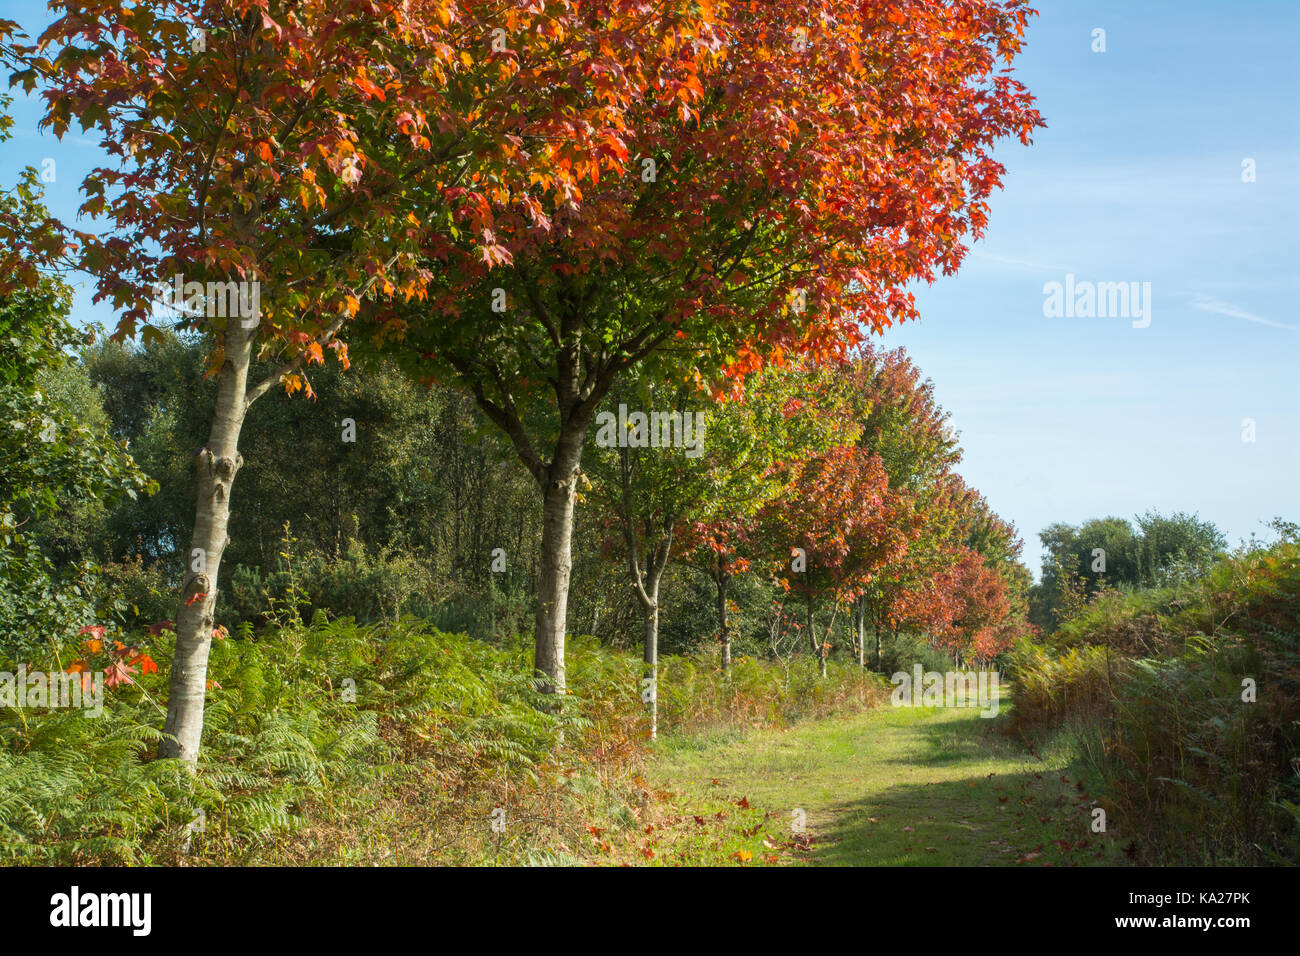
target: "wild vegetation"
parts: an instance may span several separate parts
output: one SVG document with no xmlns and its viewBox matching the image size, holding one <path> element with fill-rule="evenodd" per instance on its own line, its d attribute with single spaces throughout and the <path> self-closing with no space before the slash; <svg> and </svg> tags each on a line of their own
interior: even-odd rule
<svg viewBox="0 0 1300 956">
<path fill-rule="evenodd" d="M 1160 587 L 1098 589 L 1042 646 L 1025 642 L 1011 654 L 1010 668 L 1016 683 L 1014 727 L 1030 739 L 1040 739 L 1065 726 L 1104 784 L 1103 808 L 1134 839 L 1130 850 L 1149 863 L 1295 863 L 1300 857 L 1300 740 L 1297 736 L 1300 660 L 1300 548 L 1293 524 L 1277 521 L 1282 540 L 1270 546 L 1255 542 L 1209 562 L 1202 573 L 1188 574 L 1183 566 Z"/>
<path fill-rule="evenodd" d="M 1070 830 L 1091 809 L 1105 810 L 1143 861 L 1286 862 L 1296 859 L 1296 529 L 1279 522 L 1282 542 L 1225 555 L 1222 534 L 1195 516 L 1156 514 L 1047 528 L 1042 581 L 1033 585 L 1017 530 L 961 477 L 962 448 L 932 385 L 904 351 L 878 348 L 870 336 L 920 314 L 907 286 L 954 272 L 987 225 L 1001 141 L 1028 143 L 1043 120 L 1012 69 L 1031 12 L 1021 0 L 791 3 L 614 0 L 506 5 L 486 0 L 217 0 L 172 4 L 56 0 L 59 16 L 37 39 L 0 20 L 0 57 L 13 83 L 41 97 L 41 131 L 95 135 L 104 162 L 81 180 L 83 229 L 50 216 L 34 169 L 0 197 L 0 687 L 0 785 L 0 861 L 11 863 L 789 863 L 812 852 L 788 831 L 789 794 L 758 778 L 754 803 L 685 755 L 811 733 L 838 754 L 863 731 L 889 734 L 861 756 L 872 772 L 930 740 L 962 774 L 927 773 L 953 814 L 989 802 L 955 845 L 1015 862 L 1097 862 L 1116 848 Z M 1010 737 L 996 739 L 966 718 L 882 715 L 893 671 L 1008 669 L 1017 682 Z M 881 850 L 862 807 L 849 861 L 915 862 L 908 825 Z M 1022 839 L 972 842 L 1010 796 L 979 774 L 1015 773 Z M 74 275 L 116 314 L 112 329 L 87 326 L 72 311 Z M 824 760 L 825 787 L 797 791 L 827 815 L 827 787 L 855 779 L 854 764 Z M 1047 753 L 1063 788 L 1024 763 Z M 1037 798 L 1068 808 L 1055 816 L 1025 810 Z M 34 697 L 20 674 L 52 678 Z M 13 126 L 0 95 L 0 139 Z"/>
<path fill-rule="evenodd" d="M 197 774 L 155 755 L 174 633 L 164 628 L 139 640 L 156 665 L 107 690 L 103 716 L 88 720 L 80 710 L 5 708 L 0 718 L 0 855 L 6 863 L 151 864 L 543 862 L 607 857 L 609 842 L 636 841 L 640 815 L 658 801 L 641 776 L 645 730 L 636 659 L 586 638 L 572 642 L 570 664 L 574 679 L 562 713 L 546 710 L 529 671 L 527 642 L 494 643 L 443 632 L 416 618 L 363 626 L 349 619 L 304 623 L 292 616 L 259 632 L 217 638 L 212 657 L 205 746 Z M 866 705 L 881 697 L 881 682 L 853 667 L 837 666 L 824 681 L 808 660 L 788 670 L 751 659 L 738 660 L 727 681 L 709 662 L 675 654 L 662 661 L 661 719 L 681 733 L 716 725 L 774 726 Z M 507 823 L 499 839 L 490 826 L 496 810 Z"/>
</svg>

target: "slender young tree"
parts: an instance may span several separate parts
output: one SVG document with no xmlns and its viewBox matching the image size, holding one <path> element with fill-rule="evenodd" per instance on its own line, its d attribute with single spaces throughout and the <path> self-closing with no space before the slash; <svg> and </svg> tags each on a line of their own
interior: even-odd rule
<svg viewBox="0 0 1300 956">
<path fill-rule="evenodd" d="M 838 429 L 853 427 L 841 413 L 844 403 L 830 374 L 797 367 L 769 367 L 748 379 L 744 396 L 709 403 L 707 394 L 685 384 L 642 382 L 635 389 L 614 388 L 605 410 L 597 415 L 597 431 L 585 457 L 599 503 L 618 529 L 630 585 L 643 612 L 645 658 L 651 737 L 657 733 L 659 586 L 681 538 L 709 572 L 717 565 L 698 531 L 726 518 L 733 521 L 754 514 L 788 482 L 784 460 L 805 460 L 828 448 Z M 725 579 L 721 580 L 719 593 L 723 670 L 730 668 L 730 636 L 727 628 Z"/>
<path fill-rule="evenodd" d="M 643 615 L 644 632 L 643 649 L 644 665 L 642 695 L 647 707 L 650 738 L 656 738 L 658 725 L 657 687 L 660 584 L 669 562 L 681 511 L 688 506 L 691 459 L 704 449 L 703 412 L 697 409 L 706 397 L 688 386 L 644 383 L 636 390 L 616 390 L 611 397 L 618 405 L 597 416 L 604 419 L 589 454 L 595 494 L 617 530 L 626 567 L 628 583 Z"/>
</svg>

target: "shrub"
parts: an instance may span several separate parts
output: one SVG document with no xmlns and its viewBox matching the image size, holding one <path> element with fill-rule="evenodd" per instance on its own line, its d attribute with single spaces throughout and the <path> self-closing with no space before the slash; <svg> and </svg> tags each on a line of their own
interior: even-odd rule
<svg viewBox="0 0 1300 956">
<path fill-rule="evenodd" d="M 1124 659 L 1114 656 L 1107 647 L 1089 645 L 1071 648 L 1059 654 L 1027 641 L 1021 641 L 1009 656 L 1009 675 L 1015 682 L 1011 727 L 1028 738 L 1041 728 L 1060 723 L 1096 717 L 1107 710 L 1112 679 L 1124 664 Z"/>
</svg>

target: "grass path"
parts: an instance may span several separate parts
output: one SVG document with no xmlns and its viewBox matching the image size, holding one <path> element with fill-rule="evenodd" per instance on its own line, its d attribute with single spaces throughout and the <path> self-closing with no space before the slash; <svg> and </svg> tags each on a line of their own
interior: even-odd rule
<svg viewBox="0 0 1300 956">
<path fill-rule="evenodd" d="M 669 832 L 658 835 L 660 862 L 715 863 L 727 860 L 771 864 L 799 862 L 830 865 L 1080 865 L 1123 862 L 1116 836 L 1091 833 L 1093 799 L 1065 747 L 1040 758 L 1000 732 L 1001 720 L 981 719 L 976 709 L 884 707 L 855 715 L 797 725 L 785 730 L 661 740 L 647 773 L 651 785 L 674 793 L 677 812 L 669 816 Z M 806 836 L 792 836 L 797 809 L 806 816 Z"/>
</svg>

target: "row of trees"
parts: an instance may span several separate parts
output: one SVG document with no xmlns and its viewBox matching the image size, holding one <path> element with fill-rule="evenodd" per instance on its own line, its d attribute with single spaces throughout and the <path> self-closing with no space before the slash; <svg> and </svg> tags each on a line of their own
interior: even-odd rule
<svg viewBox="0 0 1300 956">
<path fill-rule="evenodd" d="M 737 642 L 745 653 L 853 654 L 860 665 L 881 663 L 880 637 L 898 630 L 924 634 L 951 657 L 988 658 L 1023 628 L 1023 577 L 1014 536 L 954 474 L 961 454 L 929 386 L 903 353 L 862 348 L 844 362 L 771 366 L 751 377 L 743 397 L 716 401 L 688 386 L 646 382 L 610 395 L 584 456 L 584 515 L 575 530 L 576 626 L 617 642 L 642 643 L 653 688 L 664 613 L 673 649 L 716 649 L 725 670 Z M 346 374 L 330 368 L 314 375 L 315 398 L 310 403 L 275 394 L 244 436 L 245 447 L 257 449 L 241 480 L 249 505 L 233 515 L 227 591 L 218 619 L 232 633 L 286 597 L 287 569 L 295 567 L 312 608 L 370 620 L 413 612 L 488 637 L 513 633 L 534 592 L 540 525 L 530 484 L 482 417 L 456 389 L 419 387 L 387 363 L 365 363 Z M 25 521 L 25 536 L 65 572 L 99 563 L 107 577 L 92 589 L 122 592 L 122 626 L 131 631 L 172 614 L 164 598 L 183 582 L 188 558 L 180 532 L 194 506 L 187 451 L 201 443 L 217 383 L 195 382 L 188 370 L 204 365 L 208 346 L 202 339 L 169 336 L 144 348 L 97 340 L 81 348 L 79 361 L 49 365 L 37 376 L 56 418 L 99 423 L 154 480 L 153 494 L 106 505 L 75 487 L 59 485 L 51 507 Z M 700 431 L 646 433 L 663 414 L 700 417 Z M 501 617 L 457 616 L 457 608 L 506 605 Z M 764 632 L 784 624 L 802 639 L 772 646 Z M 19 635 L 4 629 L 0 638 L 11 650 Z"/>
<path fill-rule="evenodd" d="M 462 387 L 509 441 L 542 496 L 534 661 L 550 692 L 562 693 L 574 516 L 584 448 L 597 407 L 627 377 L 691 374 L 718 391 L 741 391 L 745 377 L 778 356 L 841 357 L 864 333 L 916 315 L 904 284 L 958 268 L 967 236 L 980 236 L 1002 167 L 990 157 L 993 143 L 1010 134 L 1026 142 L 1040 119 L 1027 92 L 1007 74 L 1029 14 L 1022 0 L 698 4 L 692 0 L 595 0 L 581 5 L 435 0 L 397 4 L 356 0 L 197 0 L 165 6 L 64 0 L 62 16 L 32 45 L 0 44 L 16 81 L 44 95 L 47 127 L 62 137 L 73 122 L 97 132 L 111 163 L 85 177 L 83 213 L 105 220 L 98 233 L 4 222 L 6 281 L 36 282 L 42 267 L 58 259 L 89 273 L 122 315 L 116 335 L 157 337 L 156 289 L 178 276 L 201 283 L 258 283 L 259 315 L 235 319 L 199 296 L 182 305 L 177 321 L 210 337 L 217 395 L 206 443 L 194 458 L 197 482 L 188 571 L 180 596 L 163 755 L 195 761 L 202 731 L 205 676 L 244 423 L 254 402 L 274 387 L 311 393 L 305 370 L 332 351 L 346 364 L 349 344 L 397 357 L 413 375 Z M 276 363 L 260 381 L 249 376 L 258 359 Z"/>
<path fill-rule="evenodd" d="M 755 572 L 775 583 L 774 614 L 794 617 L 824 672 L 837 617 L 849 622 L 847 645 L 865 667 L 867 624 L 878 642 L 883 631 L 905 627 L 925 632 L 955 657 L 991 659 L 1025 631 L 1026 570 L 1018 561 L 1021 545 L 1012 527 L 999 519 L 953 470 L 961 453 L 929 384 L 901 350 L 883 354 L 865 345 L 841 361 L 768 367 L 750 378 L 743 398 L 720 401 L 709 410 L 707 440 L 697 456 L 684 449 L 632 447 L 592 448 L 586 460 L 611 533 L 610 549 L 626 562 L 627 582 L 643 613 L 647 678 L 656 678 L 661 582 L 672 558 L 679 557 L 713 584 L 722 668 L 731 666 L 730 589 L 738 576 Z M 649 388 L 616 399 L 641 398 L 641 405 L 689 410 L 687 391 Z"/>
</svg>

